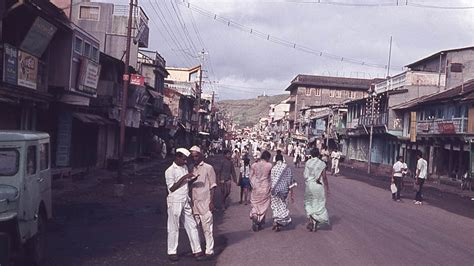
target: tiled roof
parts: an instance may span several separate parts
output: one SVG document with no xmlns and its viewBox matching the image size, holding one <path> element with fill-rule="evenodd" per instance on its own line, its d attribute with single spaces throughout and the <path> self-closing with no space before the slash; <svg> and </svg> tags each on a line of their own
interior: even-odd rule
<svg viewBox="0 0 474 266">
<path fill-rule="evenodd" d="M 332 87 L 337 88 L 354 89 L 365 90 L 369 89 L 370 85 L 379 82 L 384 79 L 366 79 L 354 78 L 336 77 L 326 76 L 304 75 L 300 74 L 295 77 L 292 81 L 290 85 L 285 91 L 289 91 L 297 85 L 306 86 Z"/>
</svg>

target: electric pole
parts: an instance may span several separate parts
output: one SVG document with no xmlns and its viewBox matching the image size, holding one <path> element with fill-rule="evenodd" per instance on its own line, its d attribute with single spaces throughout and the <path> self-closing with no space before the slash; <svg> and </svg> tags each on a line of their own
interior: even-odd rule
<svg viewBox="0 0 474 266">
<path fill-rule="evenodd" d="M 127 106 L 128 92 L 128 85 L 130 80 L 129 73 L 130 49 L 131 44 L 132 24 L 133 17 L 134 0 L 130 0 L 129 5 L 129 10 L 128 25 L 126 39 L 125 64 L 123 79 L 122 104 L 120 115 L 120 126 L 119 149 L 119 159 L 118 172 L 116 182 L 116 195 L 120 197 L 123 193 L 123 162 L 124 156 L 125 134 L 125 123 Z"/>
</svg>

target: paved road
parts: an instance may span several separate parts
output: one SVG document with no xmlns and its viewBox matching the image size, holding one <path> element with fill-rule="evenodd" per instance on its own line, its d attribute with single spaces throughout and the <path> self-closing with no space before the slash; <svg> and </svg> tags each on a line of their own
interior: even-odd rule
<svg viewBox="0 0 474 266">
<path fill-rule="evenodd" d="M 370 184 L 371 180 L 359 181 L 360 177 L 330 177 L 331 196 L 328 200 L 328 208 L 333 225 L 332 231 L 306 232 L 303 199 L 304 183 L 302 179 L 303 168 L 295 169 L 296 178 L 299 183 L 296 192 L 296 202 L 290 206 L 294 223 L 293 228 L 277 233 L 271 230 L 270 223 L 262 232 L 251 232 L 248 214 L 250 207 L 238 204 L 238 189 L 234 185 L 231 206 L 223 213 L 215 213 L 216 258 L 198 263 L 193 259 L 185 232 L 181 230 L 179 252 L 181 258 L 177 265 L 380 265 L 474 265 L 474 202 L 457 203 L 457 197 L 444 197 L 441 205 L 438 195 L 427 195 L 428 205 L 414 206 L 409 199 L 402 203 L 393 202 L 387 189 L 379 182 L 374 186 Z M 170 265 L 166 253 L 166 191 L 164 184 L 163 172 L 167 165 L 161 165 L 141 172 L 127 180 L 126 196 L 122 199 L 113 198 L 112 183 L 104 182 L 97 186 L 84 189 L 78 189 L 55 198 L 55 218 L 49 228 L 49 258 L 44 265 Z"/>
<path fill-rule="evenodd" d="M 218 234 L 226 238 L 227 246 L 217 260 L 217 265 L 313 265 L 474 265 L 474 220 L 468 217 L 452 213 L 427 203 L 422 206 L 414 205 L 409 198 L 402 203 L 392 202 L 389 190 L 380 188 L 343 176 L 329 177 L 331 194 L 328 200 L 328 209 L 333 226 L 331 231 L 308 232 L 305 228 L 305 217 L 303 203 L 304 182 L 302 176 L 303 168 L 294 170 L 299 185 L 296 191 L 295 203 L 290 206 L 294 223 L 293 228 L 278 233 L 271 230 L 269 223 L 263 231 L 256 232 L 250 231 L 249 206 L 234 204 L 226 211 L 223 222 L 218 229 Z M 238 201 L 238 190 L 234 187 L 232 197 L 234 203 Z"/>
</svg>

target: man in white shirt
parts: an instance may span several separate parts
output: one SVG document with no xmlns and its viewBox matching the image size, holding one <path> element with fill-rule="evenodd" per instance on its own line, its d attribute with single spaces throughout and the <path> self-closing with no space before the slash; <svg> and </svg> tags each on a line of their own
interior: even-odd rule
<svg viewBox="0 0 474 266">
<path fill-rule="evenodd" d="M 422 195 L 422 188 L 424 183 L 427 178 L 427 162 L 426 160 L 422 158 L 422 154 L 420 151 L 417 155 L 418 160 L 417 162 L 416 177 L 416 181 L 418 185 L 419 186 L 416 194 L 414 203 L 417 205 L 422 205 L 422 200 L 423 202 Z"/>
<path fill-rule="evenodd" d="M 168 208 L 168 221 L 167 225 L 168 233 L 168 248 L 167 252 L 170 260 L 175 261 L 179 260 L 177 253 L 179 234 L 180 218 L 182 217 L 184 221 L 184 226 L 189 238 L 192 251 L 197 260 L 203 257 L 196 222 L 193 216 L 191 207 L 188 187 L 188 183 L 198 179 L 193 173 L 188 173 L 188 170 L 186 166 L 186 160 L 190 153 L 187 149 L 179 148 L 176 151 L 175 161 L 173 163 L 165 172 L 166 183 L 168 190 L 167 204 Z"/>
<path fill-rule="evenodd" d="M 392 176 L 391 183 L 396 185 L 397 191 L 394 193 L 392 193 L 392 199 L 395 201 L 401 201 L 400 196 L 401 188 L 401 184 L 404 170 L 405 172 L 406 170 L 406 165 L 403 161 L 403 157 L 402 156 L 398 156 L 398 161 L 393 165 L 392 172 Z"/>
<path fill-rule="evenodd" d="M 336 148 L 337 149 L 333 150 L 331 154 L 332 162 L 331 166 L 333 175 L 336 176 L 339 172 L 339 161 L 341 156 L 341 152 Z"/>
</svg>

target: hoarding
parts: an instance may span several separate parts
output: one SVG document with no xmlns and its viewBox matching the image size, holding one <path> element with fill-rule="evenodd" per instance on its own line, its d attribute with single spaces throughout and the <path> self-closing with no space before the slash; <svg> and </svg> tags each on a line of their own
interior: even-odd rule
<svg viewBox="0 0 474 266">
<path fill-rule="evenodd" d="M 44 52 L 48 46 L 52 38 L 57 30 L 57 28 L 51 24 L 41 17 L 37 17 L 25 37 L 21 44 L 20 49 L 28 52 L 37 57 L 41 57 Z"/>
<path fill-rule="evenodd" d="M 37 87 L 38 61 L 37 58 L 30 54 L 22 51 L 18 51 L 18 85 L 21 86 L 27 87 L 32 89 L 36 89 Z"/>
<path fill-rule="evenodd" d="M 3 70 L 3 81 L 5 82 L 13 85 L 17 85 L 18 67 L 18 50 L 14 47 L 8 44 L 4 44 Z"/>
</svg>

